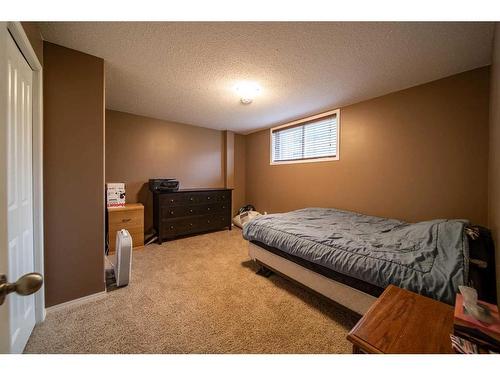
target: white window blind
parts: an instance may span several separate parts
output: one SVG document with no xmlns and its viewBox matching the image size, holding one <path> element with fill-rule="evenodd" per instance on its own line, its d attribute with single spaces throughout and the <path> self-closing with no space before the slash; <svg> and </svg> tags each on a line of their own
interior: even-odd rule
<svg viewBox="0 0 500 375">
<path fill-rule="evenodd" d="M 302 123 L 295 124 L 288 127 L 281 127 L 272 129 L 272 162 L 283 162 L 329 158 L 333 158 L 338 156 L 338 123 L 337 112 L 331 115 Z"/>
</svg>

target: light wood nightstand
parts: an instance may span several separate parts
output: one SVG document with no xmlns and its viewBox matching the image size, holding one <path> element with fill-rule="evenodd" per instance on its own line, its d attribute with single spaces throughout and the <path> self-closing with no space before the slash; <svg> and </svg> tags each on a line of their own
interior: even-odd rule
<svg viewBox="0 0 500 375">
<path fill-rule="evenodd" d="M 443 303 L 394 286 L 390 284 L 377 300 L 349 333 L 347 339 L 353 343 L 353 353 L 386 354 L 409 354 L 454 353 L 451 345 L 450 334 L 453 330 L 453 307 Z"/>
<path fill-rule="evenodd" d="M 133 240 L 133 249 L 144 247 L 144 206 L 139 203 L 132 203 L 130 204 L 126 204 L 125 207 L 110 207 L 107 209 L 108 213 L 108 223 L 109 245 L 109 253 L 115 253 L 116 237 L 116 232 L 122 229 L 128 230 Z"/>
</svg>

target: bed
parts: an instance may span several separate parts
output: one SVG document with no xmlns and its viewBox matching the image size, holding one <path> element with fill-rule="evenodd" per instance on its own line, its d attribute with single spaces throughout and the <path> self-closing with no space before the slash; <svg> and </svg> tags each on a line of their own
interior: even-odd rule
<svg viewBox="0 0 500 375">
<path fill-rule="evenodd" d="M 260 216 L 244 226 L 243 235 L 249 242 L 249 256 L 265 267 L 294 280 L 361 314 L 365 312 L 386 286 L 392 284 L 453 305 L 459 285 L 474 285 L 482 298 L 490 301 L 496 298 L 493 251 L 489 232 L 483 228 L 472 227 L 466 220 L 435 220 L 416 223 L 408 223 L 398 220 L 371 216 L 330 208 L 307 208 L 286 213 Z"/>
</svg>

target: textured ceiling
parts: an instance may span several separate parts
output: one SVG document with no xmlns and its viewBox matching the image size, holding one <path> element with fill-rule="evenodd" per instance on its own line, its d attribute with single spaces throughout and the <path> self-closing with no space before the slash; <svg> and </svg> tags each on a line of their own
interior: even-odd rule
<svg viewBox="0 0 500 375">
<path fill-rule="evenodd" d="M 364 100 L 478 67 L 490 64 L 493 29 L 493 23 L 338 23 L 244 23 L 106 22 L 41 22 L 42 35 L 48 41 L 104 58 L 106 65 L 106 108 L 178 122 L 218 129 L 227 129 L 242 133 L 277 124 L 311 114 Z M 240 80 L 258 81 L 262 89 L 259 95 L 251 105 L 241 104 L 233 86 Z"/>
</svg>

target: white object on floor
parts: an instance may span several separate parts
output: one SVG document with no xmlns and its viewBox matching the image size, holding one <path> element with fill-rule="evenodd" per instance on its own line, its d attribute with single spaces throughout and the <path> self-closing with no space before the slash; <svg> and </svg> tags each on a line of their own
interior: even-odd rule
<svg viewBox="0 0 500 375">
<path fill-rule="evenodd" d="M 125 286 L 129 284 L 129 279 L 131 274 L 132 258 L 132 238 L 130 234 L 127 230 L 123 229 L 118 231 L 116 235 L 116 247 L 114 256 L 110 257 L 110 261 L 113 266 L 114 272 L 115 273 L 116 283 L 118 287 Z"/>
<path fill-rule="evenodd" d="M 249 222 L 256 217 L 261 216 L 260 212 L 254 211 L 245 211 L 244 213 L 238 214 L 233 218 L 233 222 L 237 227 L 242 228 L 245 224 Z"/>
</svg>

